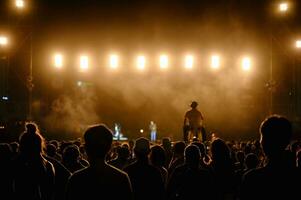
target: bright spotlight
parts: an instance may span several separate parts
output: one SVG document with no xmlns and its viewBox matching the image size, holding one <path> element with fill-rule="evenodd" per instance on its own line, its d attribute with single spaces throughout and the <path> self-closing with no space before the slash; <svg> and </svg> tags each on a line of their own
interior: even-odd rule
<svg viewBox="0 0 301 200">
<path fill-rule="evenodd" d="M 220 66 L 220 57 L 217 55 L 213 55 L 211 58 L 211 67 L 214 69 L 218 69 Z"/>
<path fill-rule="evenodd" d="M 54 57 L 54 66 L 57 68 L 62 68 L 63 66 L 63 56 L 60 54 L 55 54 Z"/>
<path fill-rule="evenodd" d="M 296 41 L 296 46 L 298 49 L 301 48 L 301 40 L 297 40 L 299 41 Z"/>
<path fill-rule="evenodd" d="M 118 68 L 119 64 L 119 59 L 118 55 L 112 54 L 111 56 L 110 54 L 109 60 L 110 66 L 113 70 L 114 69 Z"/>
<path fill-rule="evenodd" d="M 279 10 L 282 12 L 286 12 L 287 11 L 289 6 L 287 2 L 283 2 L 279 4 Z"/>
<path fill-rule="evenodd" d="M 136 65 L 137 63 L 137 68 L 140 70 L 144 70 L 145 68 L 146 61 L 145 56 L 138 56 L 137 58 Z"/>
<path fill-rule="evenodd" d="M 16 0 L 15 2 L 15 6 L 19 9 L 25 8 L 24 7 L 25 5 L 24 0 Z"/>
<path fill-rule="evenodd" d="M 142 129 L 140 129 L 140 133 L 143 133 L 145 131 Z"/>
<path fill-rule="evenodd" d="M 251 68 L 251 59 L 248 57 L 244 57 L 242 60 L 242 69 L 245 71 L 249 71 Z"/>
<path fill-rule="evenodd" d="M 82 71 L 83 72 L 88 70 L 89 66 L 89 60 L 88 56 L 85 55 L 81 55 L 83 56 L 80 56 L 80 71 Z"/>
<path fill-rule="evenodd" d="M 194 64 L 194 57 L 191 55 L 186 55 L 185 58 L 185 68 L 188 69 L 192 69 Z"/>
<path fill-rule="evenodd" d="M 0 46 L 6 46 L 8 43 L 8 38 L 4 36 L 0 36 Z"/>
<path fill-rule="evenodd" d="M 166 55 L 161 55 L 160 58 L 160 67 L 161 69 L 165 69 L 168 68 L 169 60 L 168 61 L 168 56 Z"/>
</svg>

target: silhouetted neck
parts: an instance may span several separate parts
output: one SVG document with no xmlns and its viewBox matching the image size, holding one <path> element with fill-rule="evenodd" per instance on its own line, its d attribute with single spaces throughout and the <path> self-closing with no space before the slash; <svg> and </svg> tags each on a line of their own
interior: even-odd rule
<svg viewBox="0 0 301 200">
<path fill-rule="evenodd" d="M 149 163 L 148 157 L 139 157 L 137 160 L 138 163 Z"/>
<path fill-rule="evenodd" d="M 91 167 L 96 166 L 105 166 L 106 164 L 105 160 L 102 158 L 98 158 L 100 159 L 89 159 L 89 162 Z"/>
</svg>

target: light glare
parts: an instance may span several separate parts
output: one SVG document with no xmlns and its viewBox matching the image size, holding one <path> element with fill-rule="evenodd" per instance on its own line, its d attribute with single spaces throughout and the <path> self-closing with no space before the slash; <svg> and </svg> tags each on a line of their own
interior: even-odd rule
<svg viewBox="0 0 301 200">
<path fill-rule="evenodd" d="M 297 48 L 301 48 L 301 40 L 297 40 L 299 41 L 296 41 L 296 46 Z"/>
<path fill-rule="evenodd" d="M 55 54 L 54 59 L 54 64 L 56 68 L 62 68 L 63 66 L 63 56 L 60 54 Z"/>
<path fill-rule="evenodd" d="M 88 56 L 83 55 L 81 56 L 80 57 L 80 71 L 84 71 L 83 72 L 88 70 L 89 66 L 89 60 Z"/>
<path fill-rule="evenodd" d="M 119 57 L 117 55 L 113 54 L 114 55 L 110 55 L 109 62 L 110 62 L 110 66 L 113 70 L 114 69 L 118 68 L 119 64 Z"/>
<path fill-rule="evenodd" d="M 3 36 L 0 36 L 0 45 L 2 46 L 6 46 L 8 44 L 8 40 L 7 37 Z"/>
<path fill-rule="evenodd" d="M 145 69 L 145 65 L 146 61 L 145 56 L 138 56 L 137 59 L 137 68 L 140 70 L 144 70 Z"/>
<path fill-rule="evenodd" d="M 194 61 L 194 57 L 191 55 L 186 55 L 185 58 L 185 68 L 188 69 L 192 69 L 193 67 Z"/>
<path fill-rule="evenodd" d="M 288 3 L 284 2 L 282 3 L 280 3 L 279 6 L 279 10 L 282 12 L 286 12 L 288 9 Z"/>
<path fill-rule="evenodd" d="M 213 55 L 211 58 L 211 67 L 214 69 L 218 69 L 220 66 L 220 57 L 217 55 Z"/>
<path fill-rule="evenodd" d="M 24 8 L 25 2 L 24 4 L 24 0 L 16 0 L 15 3 L 16 7 L 22 9 L 20 8 Z"/>
<path fill-rule="evenodd" d="M 248 57 L 244 57 L 242 60 L 242 69 L 245 71 L 249 71 L 251 68 L 251 59 Z"/>
<path fill-rule="evenodd" d="M 161 55 L 160 58 L 160 67 L 161 69 L 165 69 L 168 68 L 169 60 L 168 61 L 168 56 L 166 55 Z"/>
</svg>

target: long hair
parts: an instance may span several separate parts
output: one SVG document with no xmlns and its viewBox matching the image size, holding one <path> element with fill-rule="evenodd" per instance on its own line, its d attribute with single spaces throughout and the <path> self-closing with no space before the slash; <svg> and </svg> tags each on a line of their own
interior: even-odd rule
<svg viewBox="0 0 301 200">
<path fill-rule="evenodd" d="M 22 133 L 19 138 L 19 145 L 20 143 L 19 149 L 21 154 L 23 155 L 32 156 L 36 156 L 41 155 L 45 152 L 44 151 L 45 144 L 43 136 L 40 133 L 38 127 L 35 123 L 32 122 L 25 124 L 26 128 L 25 132 Z"/>
</svg>

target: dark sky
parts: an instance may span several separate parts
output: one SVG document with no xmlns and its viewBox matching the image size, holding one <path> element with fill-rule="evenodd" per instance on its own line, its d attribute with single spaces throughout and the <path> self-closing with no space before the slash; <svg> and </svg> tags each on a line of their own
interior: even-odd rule
<svg viewBox="0 0 301 200">
<path fill-rule="evenodd" d="M 139 128 L 147 128 L 149 120 L 156 120 L 163 135 L 174 135 L 179 136 L 183 113 L 191 100 L 196 99 L 202 103 L 202 108 L 208 117 L 208 125 L 211 131 L 230 132 L 257 131 L 257 125 L 266 112 L 265 84 L 269 77 L 270 39 L 272 35 L 274 39 L 273 49 L 275 66 L 275 77 L 280 84 L 276 93 L 279 105 L 277 112 L 285 114 L 290 114 L 292 84 L 291 57 L 286 54 L 294 54 L 291 46 L 300 33 L 300 3 L 291 0 L 292 9 L 284 15 L 277 12 L 277 4 L 281 1 L 263 0 L 96 0 L 29 0 L 27 9 L 19 13 L 11 7 L 7 1 L 0 1 L 0 32 L 12 34 L 12 43 L 9 51 L 10 59 L 9 85 L 8 92 L 12 100 L 9 110 L 12 116 L 25 117 L 28 94 L 25 83 L 28 73 L 30 38 L 31 32 L 33 37 L 34 99 L 39 108 L 36 115 L 53 120 L 53 105 L 59 98 L 63 98 L 63 120 L 73 123 L 81 121 L 88 123 L 100 120 L 112 126 L 117 120 L 126 129 L 129 135 L 134 135 Z M 176 57 L 185 51 L 190 50 L 204 57 L 217 50 L 230 60 L 226 66 L 233 66 L 234 60 L 240 53 L 251 52 L 257 60 L 257 71 L 247 89 L 236 83 L 231 69 L 226 76 L 216 78 L 207 74 L 203 77 L 197 74 L 187 77 L 175 71 L 165 78 L 147 75 L 141 78 L 127 71 L 115 77 L 103 74 L 80 77 L 74 72 L 75 58 L 81 51 L 90 51 L 94 57 L 100 58 L 112 50 L 118 50 L 127 58 L 132 57 L 136 52 L 143 51 L 153 56 L 162 49 L 167 50 Z M 59 75 L 51 71 L 50 60 L 51 54 L 57 50 L 65 52 L 69 59 L 67 74 Z M 86 92 L 86 100 L 71 85 L 78 80 L 85 80 L 98 86 L 92 91 Z M 251 123 L 243 128 L 237 128 L 241 123 L 228 123 L 230 116 L 242 118 L 242 123 Z M 235 105 L 251 97 L 247 106 L 251 110 L 239 110 Z M 52 84 L 62 81 L 66 86 L 59 89 Z M 88 112 L 83 112 L 87 102 L 94 106 L 87 107 Z M 98 59 L 97 65 L 103 65 Z M 49 121 L 45 126 L 49 129 Z M 244 116 L 249 112 L 249 117 Z M 139 81 L 145 81 L 142 85 Z M 219 100 L 209 100 L 214 98 Z"/>
</svg>

